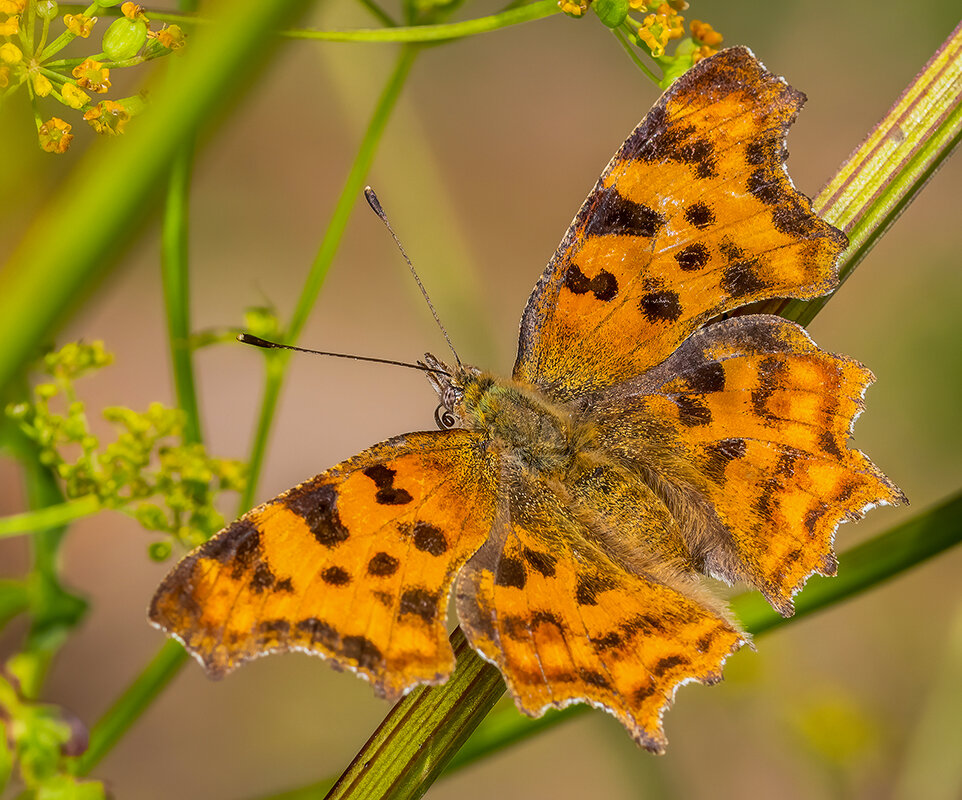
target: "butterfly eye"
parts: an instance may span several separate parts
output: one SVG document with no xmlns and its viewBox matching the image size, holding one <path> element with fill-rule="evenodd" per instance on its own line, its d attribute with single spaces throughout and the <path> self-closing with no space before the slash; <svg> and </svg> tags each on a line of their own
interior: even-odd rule
<svg viewBox="0 0 962 800">
<path fill-rule="evenodd" d="M 453 428 L 457 423 L 456 416 L 441 403 L 435 409 L 434 415 L 437 426 L 440 430 L 448 430 Z"/>
</svg>

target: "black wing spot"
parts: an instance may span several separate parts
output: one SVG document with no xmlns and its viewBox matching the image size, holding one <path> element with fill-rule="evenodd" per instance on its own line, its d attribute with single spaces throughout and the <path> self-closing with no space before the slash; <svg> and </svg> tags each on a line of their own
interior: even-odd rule
<svg viewBox="0 0 962 800">
<path fill-rule="evenodd" d="M 680 303 L 679 296 L 676 292 L 667 290 L 646 293 L 639 301 L 639 309 L 649 322 L 673 322 L 679 319 L 682 313 L 682 308 Z"/>
<path fill-rule="evenodd" d="M 498 563 L 495 580 L 496 585 L 501 586 L 523 589 L 526 583 L 526 572 L 523 564 L 519 559 L 509 556 L 501 559 Z"/>
<path fill-rule="evenodd" d="M 330 485 L 317 486 L 311 483 L 307 483 L 293 489 L 284 497 L 284 504 L 293 512 L 302 518 L 317 541 L 325 547 L 332 548 L 349 538 L 349 530 L 341 523 L 336 509 L 337 493 L 334 487 Z"/>
<path fill-rule="evenodd" d="M 416 548 L 421 551 L 436 557 L 444 554 L 448 548 L 447 540 L 440 529 L 426 522 L 418 522 L 415 526 L 413 541 Z"/>
<path fill-rule="evenodd" d="M 375 499 L 377 503 L 384 505 L 403 505 L 411 502 L 414 498 L 405 490 L 393 486 L 397 471 L 380 464 L 364 469 L 363 474 L 372 480 L 377 488 Z"/>
<path fill-rule="evenodd" d="M 694 396 L 689 396 L 681 395 L 674 398 L 678 410 L 681 423 L 688 427 L 710 424 L 712 420 L 712 415 L 710 409 L 706 406 L 702 400 Z"/>
<path fill-rule="evenodd" d="M 698 229 L 702 230 L 714 224 L 716 220 L 713 212 L 707 204 L 701 202 L 697 202 L 688 207 L 684 213 L 685 218 L 689 224 Z"/>
<path fill-rule="evenodd" d="M 400 598 L 399 609 L 399 614 L 412 614 L 418 616 L 426 623 L 430 624 L 436 619 L 438 607 L 438 595 L 432 593 L 421 587 L 415 587 L 404 591 Z"/>
<path fill-rule="evenodd" d="M 652 237 L 664 226 L 666 221 L 664 216 L 650 207 L 630 200 L 622 195 L 613 186 L 599 191 L 596 201 L 586 227 L 586 235 L 591 236 L 611 234 Z"/>
<path fill-rule="evenodd" d="M 703 243 L 697 242 L 689 245 L 675 254 L 675 258 L 681 270 L 686 271 L 696 271 L 705 267 L 710 259 L 710 254 L 708 248 Z"/>
<path fill-rule="evenodd" d="M 349 584 L 351 579 L 349 572 L 342 568 L 337 566 L 333 566 L 326 569 L 321 573 L 321 577 L 324 582 L 333 586 L 343 586 Z"/>
<path fill-rule="evenodd" d="M 594 278 L 589 279 L 582 272 L 577 264 L 572 264 L 567 270 L 563 286 L 574 294 L 581 295 L 592 292 L 596 299 L 605 302 L 612 300 L 618 293 L 618 283 L 614 275 L 602 269 Z"/>
</svg>

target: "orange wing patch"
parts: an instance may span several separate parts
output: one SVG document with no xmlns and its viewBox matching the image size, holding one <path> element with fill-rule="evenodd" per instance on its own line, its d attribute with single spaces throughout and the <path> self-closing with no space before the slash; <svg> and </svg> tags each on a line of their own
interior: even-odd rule
<svg viewBox="0 0 962 800">
<path fill-rule="evenodd" d="M 633 574 L 614 562 L 596 543 L 573 533 L 578 524 L 569 518 L 568 524 L 552 509 L 546 530 L 534 521 L 506 523 L 464 568 L 458 581 L 457 599 L 460 622 L 473 647 L 500 669 L 520 711 L 538 717 L 549 707 L 562 708 L 574 702 L 587 702 L 614 714 L 639 744 L 654 752 L 663 752 L 667 743 L 660 721 L 678 686 L 687 681 L 718 682 L 725 659 L 748 639 L 688 582 L 672 587 L 645 574 Z M 525 492 L 525 504 L 530 510 L 534 492 Z"/>
<path fill-rule="evenodd" d="M 251 511 L 179 563 L 161 585 L 151 604 L 150 620 L 181 640 L 214 676 L 222 675 L 251 658 L 282 649 L 318 653 L 369 678 L 378 693 L 393 700 L 418 683 L 442 683 L 455 665 L 446 630 L 447 600 L 454 575 L 489 535 L 495 496 L 477 434 L 459 430 L 405 435 L 376 446 Z"/>
<path fill-rule="evenodd" d="M 756 300 L 778 297 L 812 298 L 829 292 L 837 283 L 835 261 L 847 242 L 845 236 L 812 214 L 810 201 L 794 189 L 784 169 L 786 132 L 805 97 L 764 69 L 746 48 L 731 48 L 701 62 L 679 78 L 618 151 L 580 211 L 525 308 L 514 378 L 543 387 L 553 398 L 568 399 L 629 379 L 664 360 L 694 331 L 712 317 Z"/>
<path fill-rule="evenodd" d="M 730 549 L 738 565 L 733 568 L 711 553 L 706 555 L 706 570 L 728 580 L 744 579 L 756 586 L 784 616 L 793 613 L 792 597 L 811 574 L 835 575 L 834 532 L 840 521 L 858 518 L 872 505 L 904 502 L 904 496 L 867 457 L 847 444 L 855 418 L 863 408 L 863 393 L 874 377 L 858 362 L 819 350 L 801 327 L 777 317 L 755 315 L 715 323 L 692 336 L 667 361 L 607 399 L 613 415 L 628 407 L 630 415 L 659 419 L 671 427 L 675 447 L 695 469 L 684 476 L 669 476 L 697 487 L 711 502 L 713 514 L 725 529 L 716 545 Z"/>
</svg>

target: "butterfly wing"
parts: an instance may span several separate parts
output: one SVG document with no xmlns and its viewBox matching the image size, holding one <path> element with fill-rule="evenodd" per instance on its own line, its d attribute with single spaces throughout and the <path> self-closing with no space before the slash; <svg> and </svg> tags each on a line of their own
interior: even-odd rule
<svg viewBox="0 0 962 800">
<path fill-rule="evenodd" d="M 489 535 L 494 506 L 493 473 L 478 435 L 461 430 L 409 434 L 381 443 L 253 510 L 183 559 L 159 587 L 150 608 L 150 620 L 177 638 L 217 677 L 249 659 L 275 651 L 298 650 L 319 654 L 368 678 L 379 694 L 393 700 L 418 683 L 442 683 L 455 665 L 445 626 L 448 594 L 455 574 Z"/>
<path fill-rule="evenodd" d="M 753 301 L 775 297 L 811 298 L 824 294 L 837 284 L 835 261 L 847 242 L 843 234 L 812 214 L 809 200 L 795 189 L 784 169 L 786 132 L 805 97 L 766 70 L 746 48 L 730 48 L 698 63 L 673 84 L 618 151 L 582 207 L 528 301 L 522 320 L 514 378 L 538 386 L 557 399 L 565 400 L 624 381 L 663 361 L 694 331 L 712 317 Z"/>
<path fill-rule="evenodd" d="M 722 612 L 719 604 L 690 582 L 661 568 L 656 572 L 632 570 L 601 544 L 605 534 L 581 515 L 588 508 L 573 496 L 558 496 L 548 485 L 515 484 L 509 512 L 498 520 L 490 539 L 470 560 L 459 576 L 456 592 L 458 615 L 472 646 L 500 669 L 519 709 L 532 716 L 577 702 L 588 703 L 614 714 L 638 743 L 654 752 L 663 752 L 667 743 L 660 720 L 679 685 L 692 680 L 708 683 L 720 681 L 723 662 L 748 639 Z M 654 498 L 646 513 L 660 503 Z"/>
<path fill-rule="evenodd" d="M 664 496 L 671 498 L 678 517 L 688 520 L 681 527 L 701 570 L 730 581 L 745 580 L 756 586 L 784 616 L 793 613 L 792 598 L 811 574 L 835 575 L 834 532 L 841 521 L 858 518 L 872 505 L 904 502 L 904 495 L 864 454 L 847 446 L 854 420 L 864 408 L 863 395 L 874 376 L 856 361 L 820 350 L 801 327 L 776 316 L 750 315 L 713 323 L 690 337 L 669 359 L 643 376 L 609 391 L 596 408 L 605 447 L 627 460 L 657 462 Z M 707 498 L 710 505 L 698 507 L 698 496 Z"/>
</svg>

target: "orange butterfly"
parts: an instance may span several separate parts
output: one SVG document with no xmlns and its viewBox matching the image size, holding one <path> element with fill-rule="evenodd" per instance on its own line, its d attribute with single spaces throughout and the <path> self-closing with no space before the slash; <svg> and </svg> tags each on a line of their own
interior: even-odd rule
<svg viewBox="0 0 962 800">
<path fill-rule="evenodd" d="M 678 685 L 688 681 L 716 682 L 726 657 L 750 640 L 719 600 L 700 584 L 699 573 L 754 585 L 783 616 L 793 613 L 792 598 L 811 574 L 834 575 L 833 533 L 840 521 L 859 517 L 871 505 L 905 500 L 899 489 L 847 441 L 873 375 L 857 362 L 819 350 L 799 325 L 760 314 L 711 321 L 747 303 L 777 297 L 814 298 L 837 286 L 836 260 L 847 243 L 843 234 L 813 214 L 809 200 L 795 190 L 784 169 L 786 132 L 804 98 L 740 47 L 699 62 L 666 92 L 605 169 L 530 297 L 522 319 L 518 357 L 510 379 L 426 356 L 429 380 L 459 428 L 407 434 L 383 442 L 253 510 L 182 560 L 161 584 L 150 609 L 151 620 L 184 643 L 213 676 L 223 675 L 247 659 L 282 649 L 314 652 L 370 680 L 378 694 L 393 700 L 420 683 L 443 683 L 455 665 L 445 628 L 447 601 L 454 585 L 458 618 L 473 648 L 500 669 L 519 708 L 531 716 L 578 701 L 612 712 L 642 746 L 660 753 L 667 743 L 660 720 Z"/>
</svg>

